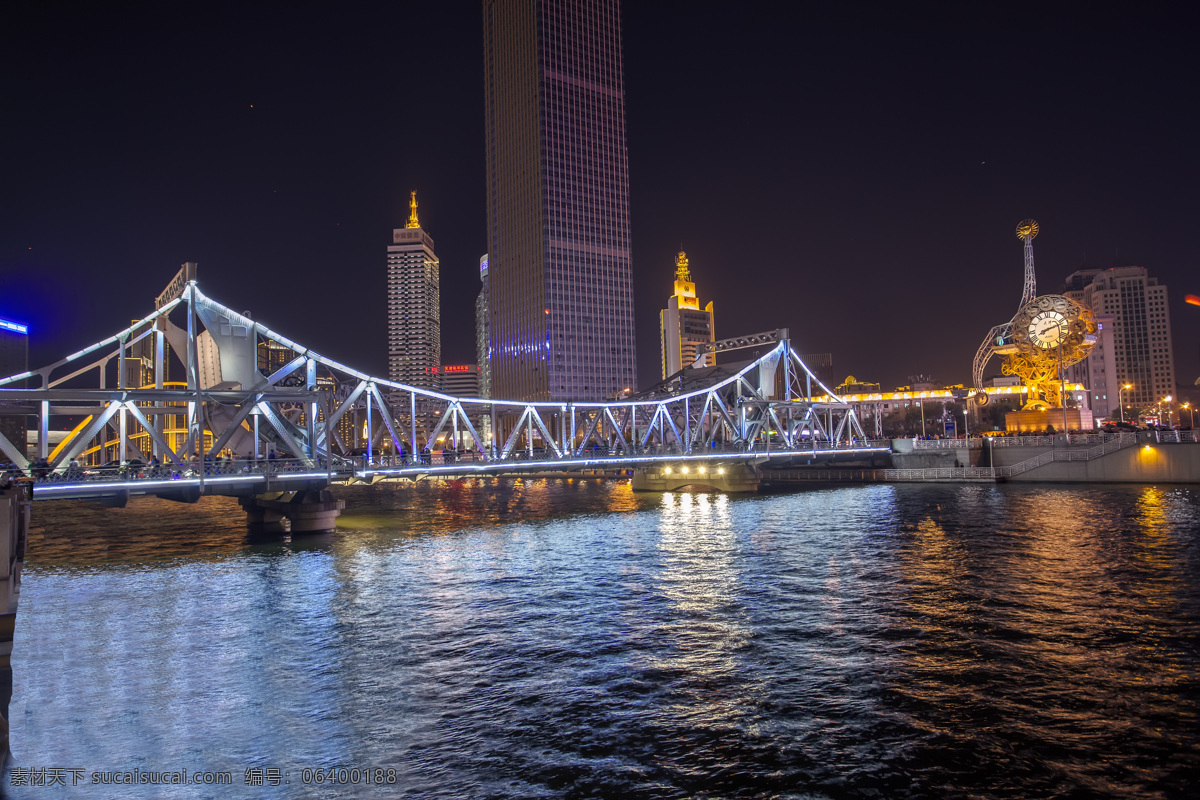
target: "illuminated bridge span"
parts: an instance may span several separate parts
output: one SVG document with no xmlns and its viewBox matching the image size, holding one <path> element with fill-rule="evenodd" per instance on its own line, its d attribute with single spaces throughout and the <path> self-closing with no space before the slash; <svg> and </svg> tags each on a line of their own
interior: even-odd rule
<svg viewBox="0 0 1200 800">
<path fill-rule="evenodd" d="M 609 402 L 528 402 L 456 397 L 375 377 L 341 364 L 202 294 L 195 281 L 194 265 L 188 263 L 156 301 L 157 311 L 119 332 L 46 367 L 0 379 L 0 413 L 19 414 L 37 422 L 37 457 L 28 461 L 22 448 L 0 436 L 0 449 L 18 470 L 33 477 L 35 499 L 152 494 L 186 500 L 205 494 L 257 495 L 288 490 L 321 488 L 331 483 L 419 475 L 638 469 L 668 461 L 706 479 L 768 460 L 888 453 L 887 445 L 866 440 L 854 408 L 819 382 L 790 346 L 786 330 L 716 344 L 722 352 L 752 346 L 767 352 L 749 361 L 686 369 L 648 391 Z M 49 433 L 68 419 L 81 421 L 51 450 Z M 168 381 L 168 371 L 186 375 L 185 381 Z"/>
</svg>

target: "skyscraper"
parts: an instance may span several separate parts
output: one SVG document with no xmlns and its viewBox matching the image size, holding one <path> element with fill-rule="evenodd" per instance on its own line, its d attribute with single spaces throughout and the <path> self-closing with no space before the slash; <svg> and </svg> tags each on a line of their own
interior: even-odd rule
<svg viewBox="0 0 1200 800">
<path fill-rule="evenodd" d="M 686 254 L 682 249 L 677 255 L 674 288 L 674 295 L 668 299 L 668 307 L 660 312 L 660 326 L 662 361 L 662 378 L 667 378 L 695 362 L 698 345 L 715 341 L 715 329 L 712 300 L 700 311 L 695 285 L 692 281 Z"/>
<path fill-rule="evenodd" d="M 483 0 L 485 99 L 492 397 L 507 399 L 603 399 L 635 384 L 635 353 L 620 8 L 618 0 Z"/>
<path fill-rule="evenodd" d="M 387 247 L 388 288 L 387 293 L 389 366 L 389 378 L 394 381 L 417 387 L 437 389 L 436 369 L 441 365 L 439 262 L 435 254 L 433 239 L 421 228 L 418 220 L 416 194 L 413 190 L 410 203 L 410 216 L 405 228 L 393 229 L 393 243 Z"/>
<path fill-rule="evenodd" d="M 1110 402 L 1121 396 L 1126 407 L 1125 418 L 1157 404 L 1175 391 L 1175 374 L 1166 286 L 1161 285 L 1141 267 L 1130 266 L 1101 270 L 1097 269 L 1081 270 L 1068 275 L 1065 294 L 1089 307 L 1099 319 L 1111 315 L 1111 348 L 1115 375 L 1105 371 L 1105 393 Z M 1094 383 L 1101 373 L 1091 372 Z M 1095 394 L 1097 385 L 1087 387 Z M 1118 416 L 1110 411 L 1109 418 Z M 1119 389 L 1128 384 L 1130 389 Z"/>
<path fill-rule="evenodd" d="M 26 325 L 8 320 L 0 319 L 0 378 L 23 373 L 28 370 L 28 329 Z M 0 446 L 0 462 L 12 461 L 14 455 L 27 456 L 27 420 L 23 410 L 19 413 L 6 405 L 0 408 L 0 432 L 7 441 L 6 446 Z M 24 382 L 10 384 L 7 388 L 25 388 L 30 385 Z"/>
<path fill-rule="evenodd" d="M 476 352 L 479 371 L 478 387 L 479 397 L 491 398 L 490 363 L 490 320 L 491 310 L 489 294 L 489 267 L 487 253 L 480 258 L 480 271 L 481 289 L 476 301 L 475 309 L 476 317 Z"/>
</svg>

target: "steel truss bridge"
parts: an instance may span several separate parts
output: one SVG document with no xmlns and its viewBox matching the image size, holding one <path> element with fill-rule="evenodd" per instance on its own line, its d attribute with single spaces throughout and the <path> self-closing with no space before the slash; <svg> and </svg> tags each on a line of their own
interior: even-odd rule
<svg viewBox="0 0 1200 800">
<path fill-rule="evenodd" d="M 32 477 L 36 499 L 99 496 L 121 489 L 173 497 L 264 492 L 283 487 L 408 476 L 635 469 L 661 462 L 695 463 L 697 474 L 729 464 L 819 456 L 850 457 L 891 452 L 884 443 L 867 440 L 853 406 L 824 386 L 791 348 L 786 330 L 718 343 L 720 351 L 752 346 L 768 351 L 748 362 L 685 370 L 647 392 L 609 402 L 527 402 L 453 396 L 372 376 L 326 357 L 203 294 L 196 284 L 194 266 L 188 263 L 156 301 L 157 310 L 123 330 L 47 366 L 0 379 L 0 412 L 36 419 L 36 457 L 27 460 L 24 448 L 0 435 L 0 447 L 13 472 Z M 57 446 L 50 448 L 51 419 L 82 418 Z M 185 381 L 167 381 L 168 369 L 184 372 Z"/>
</svg>

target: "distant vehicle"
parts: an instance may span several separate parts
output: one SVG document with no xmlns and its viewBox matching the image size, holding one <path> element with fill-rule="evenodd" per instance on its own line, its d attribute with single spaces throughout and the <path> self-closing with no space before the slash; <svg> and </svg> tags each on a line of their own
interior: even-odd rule
<svg viewBox="0 0 1200 800">
<path fill-rule="evenodd" d="M 99 466 L 84 467 L 82 472 L 85 476 L 104 479 L 136 478 L 147 478 L 147 466 L 141 459 L 131 459 L 123 464 L 114 460 Z"/>
</svg>

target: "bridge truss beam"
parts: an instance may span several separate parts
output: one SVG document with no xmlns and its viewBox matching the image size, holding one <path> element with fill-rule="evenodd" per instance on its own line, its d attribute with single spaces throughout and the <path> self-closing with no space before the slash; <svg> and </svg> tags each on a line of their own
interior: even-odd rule
<svg viewBox="0 0 1200 800">
<path fill-rule="evenodd" d="M 729 340 L 721 350 L 755 346 L 771 349 L 736 372 L 697 390 L 606 402 L 526 402 L 450 396 L 368 375 L 324 356 L 205 296 L 192 279 L 159 297 L 159 309 L 124 330 L 48 366 L 0 379 L 0 410 L 37 418 L 38 458 L 51 470 L 62 472 L 76 459 L 92 464 L 154 458 L 179 464 L 221 454 L 256 459 L 273 450 L 317 469 L 372 463 L 381 454 L 411 462 L 436 450 L 451 451 L 479 462 L 577 459 L 598 453 L 631 459 L 656 454 L 700 454 L 713 450 L 755 452 L 804 447 L 820 450 L 862 445 L 866 439 L 854 408 L 820 383 L 790 346 L 786 330 Z M 52 453 L 47 446 L 51 420 L 86 416 Z M 29 466 L 24 447 L 0 437 L 0 451 L 23 469 Z M 171 371 L 182 371 L 186 381 L 170 382 Z M 171 318 L 186 316 L 181 326 Z"/>
</svg>

